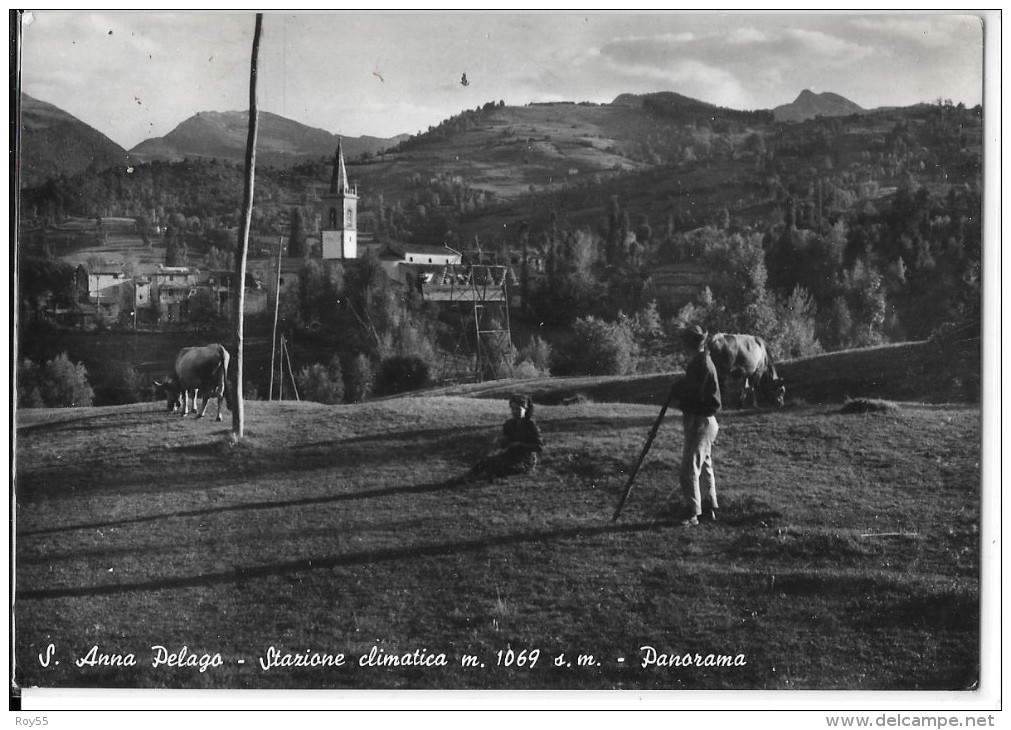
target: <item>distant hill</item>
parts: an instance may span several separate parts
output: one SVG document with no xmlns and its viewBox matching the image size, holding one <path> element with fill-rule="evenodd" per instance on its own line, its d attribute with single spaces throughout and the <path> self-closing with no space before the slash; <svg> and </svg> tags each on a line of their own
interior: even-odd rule
<svg viewBox="0 0 1011 730">
<path fill-rule="evenodd" d="M 621 94 L 613 101 L 611 105 L 638 108 L 662 116 L 671 121 L 682 123 L 693 123 L 698 121 L 719 122 L 769 123 L 774 120 L 768 111 L 751 112 L 721 107 L 673 92 L 657 92 L 646 94 Z"/>
<path fill-rule="evenodd" d="M 145 140 L 130 150 L 131 156 L 142 162 L 157 160 L 178 161 L 188 158 L 213 158 L 242 161 L 244 157 L 248 126 L 248 112 L 243 111 L 227 112 L 200 112 L 186 120 L 164 137 Z M 257 157 L 258 163 L 277 166 L 288 166 L 310 159 L 332 155 L 337 145 L 338 136 L 268 112 L 260 112 L 259 119 Z M 346 158 L 353 159 L 364 153 L 374 153 L 397 144 L 409 135 L 386 139 L 366 136 L 342 138 Z"/>
<path fill-rule="evenodd" d="M 820 116 L 825 117 L 844 116 L 867 113 L 867 110 L 839 95 L 829 92 L 818 94 L 806 89 L 800 93 L 794 102 L 776 107 L 772 111 L 775 121 L 800 122 Z"/>
<path fill-rule="evenodd" d="M 125 165 L 128 161 L 128 152 L 101 133 L 75 117 L 51 104 L 34 98 L 22 92 L 21 97 L 21 185 L 31 185 L 60 174 L 72 176 L 90 169 L 100 170 L 119 165 Z"/>
</svg>

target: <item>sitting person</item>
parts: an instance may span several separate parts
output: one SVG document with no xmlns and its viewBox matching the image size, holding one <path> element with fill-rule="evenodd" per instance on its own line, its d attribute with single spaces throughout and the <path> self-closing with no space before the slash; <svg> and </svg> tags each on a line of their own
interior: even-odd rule
<svg viewBox="0 0 1011 730">
<path fill-rule="evenodd" d="M 509 401 L 512 417 L 504 423 L 501 434 L 496 441 L 496 450 L 482 458 L 470 471 L 471 475 L 486 474 L 491 477 L 530 473 L 536 468 L 539 453 L 543 450 L 544 442 L 539 429 L 533 419 L 533 403 L 528 395 L 512 395 Z"/>
</svg>

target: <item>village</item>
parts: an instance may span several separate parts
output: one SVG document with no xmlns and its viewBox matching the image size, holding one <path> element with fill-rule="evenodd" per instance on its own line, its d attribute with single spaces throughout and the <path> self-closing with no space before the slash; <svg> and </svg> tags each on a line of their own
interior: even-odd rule
<svg viewBox="0 0 1011 730">
<path fill-rule="evenodd" d="M 309 260 L 338 261 L 349 267 L 366 257 L 374 257 L 391 283 L 418 292 L 426 302 L 469 302 L 479 306 L 485 302 L 508 302 L 508 306 L 519 306 L 519 273 L 524 267 L 532 278 L 545 274 L 545 253 L 535 248 L 525 252 L 510 249 L 506 258 L 499 252 L 483 252 L 479 246 L 461 252 L 447 244 L 437 246 L 397 240 L 373 231 L 358 231 L 358 187 L 349 183 L 343 151 L 339 143 L 333 159 L 333 173 L 328 190 L 315 204 L 318 232 L 311 234 L 305 257 L 289 256 L 286 238 L 279 234 L 275 245 L 263 236 L 251 237 L 246 271 L 243 310 L 246 316 L 272 314 L 283 296 L 296 290 L 299 275 Z M 42 311 L 55 322 L 88 330 L 110 325 L 148 331 L 193 327 L 196 331 L 208 323 L 232 320 L 236 293 L 235 270 L 218 267 L 173 266 L 153 261 L 136 262 L 91 256 L 89 261 L 77 265 L 74 274 L 75 308 L 59 308 L 49 301 Z M 691 260 L 658 267 L 650 280 L 656 294 L 670 301 L 688 302 L 704 288 L 707 270 Z M 119 222 L 132 230 L 134 222 L 125 218 Z M 164 235 L 164 227 L 154 227 L 154 235 Z"/>
</svg>

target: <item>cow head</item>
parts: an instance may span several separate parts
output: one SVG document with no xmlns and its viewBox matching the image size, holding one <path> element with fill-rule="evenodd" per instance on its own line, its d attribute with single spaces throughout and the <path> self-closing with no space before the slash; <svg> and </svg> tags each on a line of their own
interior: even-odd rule
<svg viewBox="0 0 1011 730">
<path fill-rule="evenodd" d="M 173 376 L 169 376 L 163 381 L 153 381 L 156 391 L 159 396 L 163 394 L 166 399 L 167 411 L 172 412 L 181 408 L 181 391 Z"/>
<path fill-rule="evenodd" d="M 775 376 L 767 371 L 762 377 L 759 384 L 759 392 L 764 402 L 778 408 L 784 407 L 785 398 L 785 381 Z"/>
</svg>

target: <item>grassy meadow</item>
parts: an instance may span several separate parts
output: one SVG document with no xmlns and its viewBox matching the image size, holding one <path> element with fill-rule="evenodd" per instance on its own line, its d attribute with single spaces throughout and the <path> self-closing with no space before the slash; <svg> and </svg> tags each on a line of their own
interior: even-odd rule
<svg viewBox="0 0 1011 730">
<path fill-rule="evenodd" d="M 552 397 L 548 380 L 530 382 L 548 449 L 536 474 L 490 481 L 458 479 L 497 433 L 508 413 L 503 394 L 400 397 L 358 405 L 247 402 L 246 439 L 233 446 L 228 422 L 184 419 L 156 404 L 19 412 L 16 446 L 16 676 L 21 686 L 231 688 L 646 689 L 968 689 L 978 681 L 980 653 L 980 409 L 974 405 L 904 401 L 885 411 L 843 415 L 839 404 L 795 402 L 779 412 L 745 410 L 722 413 L 715 457 L 722 506 L 720 523 L 688 529 L 665 520 L 682 441 L 676 412 L 667 416 L 619 521 L 610 520 L 628 470 L 656 416 L 663 380 L 643 404 L 598 384 L 592 398 Z M 301 661 L 344 654 L 341 666 L 293 666 Z M 642 667 L 646 645 L 674 660 Z M 382 658 L 407 656 L 402 666 L 381 666 Z"/>
</svg>

